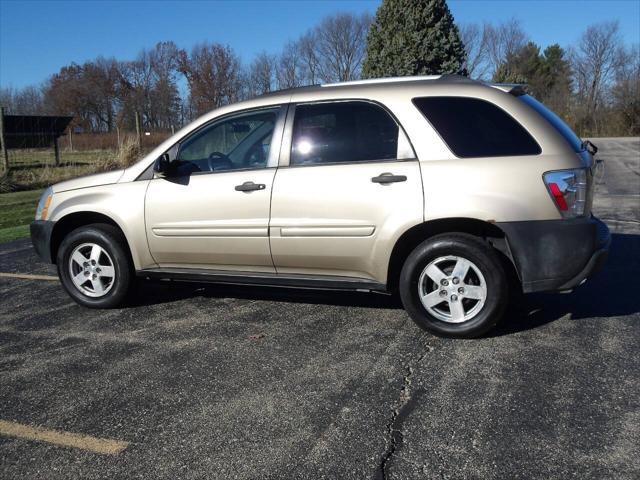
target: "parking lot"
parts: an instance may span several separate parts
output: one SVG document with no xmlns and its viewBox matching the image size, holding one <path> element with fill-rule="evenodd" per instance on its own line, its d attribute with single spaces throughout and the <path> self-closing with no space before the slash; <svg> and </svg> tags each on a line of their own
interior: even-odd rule
<svg viewBox="0 0 640 480">
<path fill-rule="evenodd" d="M 594 213 L 607 222 L 613 233 L 612 252 L 606 269 L 570 295 L 530 295 L 490 337 L 474 340 L 451 340 L 434 337 L 417 329 L 395 299 L 385 295 L 151 282 L 140 287 L 135 306 L 119 310 L 89 310 L 76 305 L 53 278 L 55 269 L 38 261 L 27 239 L 0 245 L 0 475 L 4 478 L 396 478 L 639 478 L 640 464 L 640 139 L 593 139 L 606 166 L 598 185 Z"/>
</svg>

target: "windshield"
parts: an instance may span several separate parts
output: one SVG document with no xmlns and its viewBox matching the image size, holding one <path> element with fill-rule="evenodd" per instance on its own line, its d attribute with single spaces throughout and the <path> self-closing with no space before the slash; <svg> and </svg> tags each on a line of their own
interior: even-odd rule
<svg viewBox="0 0 640 480">
<path fill-rule="evenodd" d="M 534 109 L 548 121 L 569 143 L 575 152 L 581 153 L 585 148 L 582 141 L 562 119 L 540 102 L 530 95 L 524 95 L 517 97 Z"/>
</svg>

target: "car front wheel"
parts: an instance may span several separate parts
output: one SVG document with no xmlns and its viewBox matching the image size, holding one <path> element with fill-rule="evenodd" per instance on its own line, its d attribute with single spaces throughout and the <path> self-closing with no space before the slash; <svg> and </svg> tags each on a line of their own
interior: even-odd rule
<svg viewBox="0 0 640 480">
<path fill-rule="evenodd" d="M 77 303 L 90 308 L 112 308 L 122 305 L 126 298 L 133 279 L 132 265 L 126 250 L 126 243 L 120 231 L 111 225 L 105 224 L 93 224 L 76 229 L 69 233 L 62 242 L 57 254 L 57 262 L 58 272 L 63 286 L 68 293 Z"/>
<path fill-rule="evenodd" d="M 414 321 L 422 328 L 438 335 L 456 337 L 477 337 L 492 329 L 502 317 L 508 300 L 508 284 L 506 275 L 496 251 L 485 241 L 468 234 L 456 233 L 435 236 L 418 245 L 406 260 L 401 272 L 399 284 L 400 294 L 404 307 Z"/>
</svg>

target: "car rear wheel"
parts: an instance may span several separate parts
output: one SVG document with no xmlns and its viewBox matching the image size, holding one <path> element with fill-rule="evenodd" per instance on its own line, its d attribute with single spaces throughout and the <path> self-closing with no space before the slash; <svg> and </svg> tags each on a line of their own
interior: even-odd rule
<svg viewBox="0 0 640 480">
<path fill-rule="evenodd" d="M 495 326 L 502 316 L 508 301 L 508 286 L 507 277 L 499 257 L 493 248 L 483 240 L 468 234 L 459 233 L 438 235 L 418 245 L 406 260 L 401 272 L 399 284 L 400 294 L 404 307 L 414 321 L 422 328 L 438 335 L 456 337 L 476 337 L 485 333 Z"/>
<path fill-rule="evenodd" d="M 105 224 L 92 224 L 72 231 L 64 239 L 58 250 L 57 257 L 58 272 L 63 286 L 70 296 L 79 304 L 93 308 L 113 308 L 123 304 L 130 289 L 133 277 L 133 268 L 126 249 L 126 243 L 120 231 L 111 225 Z"/>
</svg>

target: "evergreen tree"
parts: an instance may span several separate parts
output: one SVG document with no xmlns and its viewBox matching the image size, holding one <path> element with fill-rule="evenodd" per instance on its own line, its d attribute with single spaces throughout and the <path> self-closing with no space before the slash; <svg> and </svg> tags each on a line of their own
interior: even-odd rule
<svg viewBox="0 0 640 480">
<path fill-rule="evenodd" d="M 362 73 L 363 78 L 432 74 L 461 73 L 466 55 L 460 34 L 445 0 L 384 0 L 377 12 L 367 37 L 367 50 Z"/>
<path fill-rule="evenodd" d="M 544 92 L 547 82 L 545 65 L 543 59 L 540 54 L 540 49 L 534 42 L 529 42 L 524 46 L 513 54 L 508 54 L 504 62 L 499 65 L 493 77 L 493 81 L 504 83 L 526 83 L 533 94 L 537 96 Z"/>
<path fill-rule="evenodd" d="M 557 44 L 549 45 L 544 51 L 543 60 L 546 69 L 547 87 L 543 101 L 555 112 L 567 118 L 569 113 L 572 90 L 572 84 L 571 80 L 572 74 L 571 67 L 564 50 Z"/>
<path fill-rule="evenodd" d="M 571 73 L 569 63 L 565 58 L 565 52 L 559 45 L 555 44 L 546 48 L 542 55 L 539 48 L 534 42 L 530 42 L 512 54 L 508 54 L 504 62 L 499 65 L 493 77 L 493 81 L 504 83 L 518 83 L 527 84 L 529 92 L 557 113 L 567 114 L 571 92 Z"/>
</svg>

